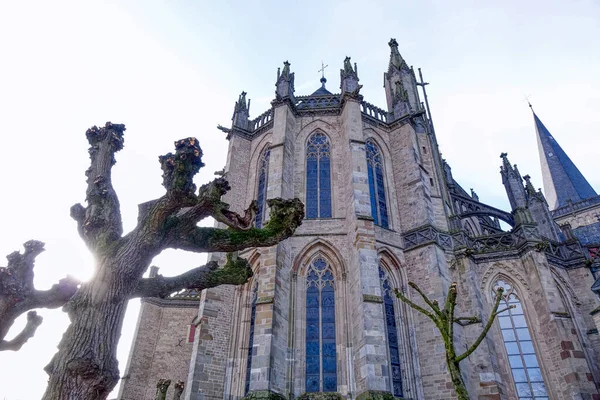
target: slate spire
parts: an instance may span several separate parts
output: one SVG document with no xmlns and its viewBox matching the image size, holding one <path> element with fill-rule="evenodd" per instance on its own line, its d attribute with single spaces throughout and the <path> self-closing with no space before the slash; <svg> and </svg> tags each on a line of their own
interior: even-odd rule
<svg viewBox="0 0 600 400">
<path fill-rule="evenodd" d="M 566 205 L 569 199 L 574 203 L 597 196 L 595 191 L 534 112 L 532 108 L 537 135 L 538 147 L 542 171 L 544 189 L 547 201 L 551 210 Z"/>
</svg>

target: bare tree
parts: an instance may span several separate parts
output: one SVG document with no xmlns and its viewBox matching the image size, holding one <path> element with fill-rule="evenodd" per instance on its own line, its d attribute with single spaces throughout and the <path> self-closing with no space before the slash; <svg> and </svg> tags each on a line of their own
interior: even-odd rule
<svg viewBox="0 0 600 400">
<path fill-rule="evenodd" d="M 44 293 L 33 288 L 33 260 L 43 249 L 43 243 L 32 241 L 25 244 L 25 252 L 10 254 L 8 267 L 0 271 L 0 340 L 4 339 L 9 327 L 18 315 L 38 307 L 62 307 L 72 320 L 59 345 L 59 350 L 45 369 L 49 375 L 49 383 L 43 398 L 47 400 L 76 399 L 105 399 L 119 380 L 119 373 L 116 352 L 128 300 L 135 297 L 164 296 L 185 288 L 204 289 L 224 284 L 243 284 L 253 275 L 247 261 L 232 254 L 249 247 L 272 246 L 292 235 L 303 219 L 305 206 L 298 200 L 269 199 L 270 219 L 262 229 L 252 227 L 258 207 L 254 200 L 242 215 L 229 210 L 229 206 L 220 199 L 231 188 L 222 176 L 196 190 L 193 178 L 203 165 L 202 152 L 196 138 L 187 138 L 175 142 L 176 152 L 159 157 L 166 193 L 160 198 L 140 204 L 137 226 L 124 236 L 118 198 L 111 181 L 112 167 L 115 163 L 115 153 L 123 148 L 125 125 L 108 123 L 102 128 L 92 127 L 86 133 L 90 148 L 91 167 L 87 170 L 87 208 L 78 203 L 71 208 L 71 216 L 76 220 L 79 234 L 94 256 L 96 264 L 92 280 L 79 284 L 68 277 Z M 195 253 L 227 252 L 226 262 L 221 267 L 213 261 L 175 277 L 142 278 L 153 258 L 166 249 L 181 249 Z M 34 333 L 41 320 L 34 314 L 30 314 L 31 321 L 19 336 L 10 342 L 2 341 L 2 347 L 16 349 Z M 228 227 L 224 229 L 197 226 L 198 222 L 207 217 L 211 217 Z"/>
<path fill-rule="evenodd" d="M 491 327 L 496 316 L 514 306 L 510 306 L 499 311 L 498 310 L 503 291 L 502 287 L 497 288 L 493 307 L 489 317 L 480 335 L 475 341 L 466 351 L 461 354 L 457 354 L 454 342 L 454 323 L 463 326 L 482 323 L 481 318 L 475 316 L 471 317 L 455 317 L 455 310 L 457 298 L 457 285 L 454 281 L 450 287 L 443 310 L 441 309 L 437 300 L 430 300 L 414 282 L 409 282 L 409 286 L 416 290 L 432 311 L 429 311 L 408 299 L 402 292 L 396 289 L 394 291 L 397 297 L 414 309 L 425 315 L 433 321 L 440 332 L 444 342 L 447 365 L 457 396 L 458 400 L 469 400 L 470 398 L 461 374 L 459 363 L 473 353 L 485 337 Z"/>
</svg>

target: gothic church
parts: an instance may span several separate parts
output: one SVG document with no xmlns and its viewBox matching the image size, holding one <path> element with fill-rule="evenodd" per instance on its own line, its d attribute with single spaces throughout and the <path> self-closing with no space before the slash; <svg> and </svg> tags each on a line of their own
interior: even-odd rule
<svg viewBox="0 0 600 400">
<path fill-rule="evenodd" d="M 257 398 L 292 399 L 307 393 L 313 398 L 332 398 L 327 393 L 337 393 L 346 399 L 453 399 L 453 388 L 445 363 L 444 343 L 430 320 L 399 302 L 390 290 L 400 287 L 419 303 L 406 284 L 413 280 L 431 298 L 443 300 L 452 282 L 458 283 L 458 314 L 488 318 L 496 288 L 504 287 L 503 302 L 516 307 L 501 314 L 478 349 L 461 364 L 467 388 L 473 399 L 600 399 L 600 338 L 598 334 L 600 281 L 593 283 L 600 266 L 600 198 L 535 113 L 534 118 L 543 173 L 544 195 L 501 154 L 501 175 L 512 209 L 506 212 L 480 202 L 475 192 L 467 193 L 453 177 L 450 166 L 440 157 L 435 132 L 429 117 L 424 85 L 400 55 L 396 40 L 389 41 L 390 61 L 384 76 L 387 105 L 382 109 L 362 99 L 356 65 L 347 57 L 340 72 L 340 93 L 330 93 L 325 84 L 309 96 L 294 93 L 294 75 L 287 61 L 277 73 L 276 94 L 270 109 L 251 120 L 245 92 L 235 104 L 232 127 L 224 128 L 229 144 L 225 174 L 233 189 L 223 198 L 238 212 L 256 198 L 261 209 L 254 223 L 259 227 L 270 218 L 266 200 L 273 197 L 300 198 L 306 206 L 306 218 L 293 237 L 271 248 L 250 248 L 239 254 L 252 264 L 254 276 L 245 286 L 222 286 L 201 292 L 185 291 L 164 299 L 143 299 L 136 334 L 118 398 L 125 400 L 153 400 L 159 378 L 185 381 L 186 389 L 183 398 L 192 400 Z M 478 337 L 482 326 L 455 327 L 456 344 L 466 348 Z M 511 227 L 504 231 L 499 221 Z"/>
</svg>

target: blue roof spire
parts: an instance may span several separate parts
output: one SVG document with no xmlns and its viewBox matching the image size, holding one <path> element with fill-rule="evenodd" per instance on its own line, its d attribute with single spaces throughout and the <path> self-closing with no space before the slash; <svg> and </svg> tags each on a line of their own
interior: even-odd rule
<svg viewBox="0 0 600 400">
<path fill-rule="evenodd" d="M 597 196 L 595 191 L 534 112 L 530 103 L 529 105 L 532 110 L 537 134 L 538 148 L 542 170 L 543 182 L 546 198 L 551 210 L 566 205 L 569 199 L 574 203 L 579 201 Z"/>
</svg>

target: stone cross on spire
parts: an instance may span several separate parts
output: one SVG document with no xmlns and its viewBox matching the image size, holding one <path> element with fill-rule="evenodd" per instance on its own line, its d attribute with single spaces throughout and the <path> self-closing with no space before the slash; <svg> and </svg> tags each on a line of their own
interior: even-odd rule
<svg viewBox="0 0 600 400">
<path fill-rule="evenodd" d="M 317 71 L 322 73 L 322 78 L 320 80 L 321 84 L 322 82 L 322 87 L 325 87 L 326 79 L 324 76 L 324 72 L 326 67 L 327 69 L 328 65 L 325 65 L 322 60 L 322 68 Z"/>
</svg>

